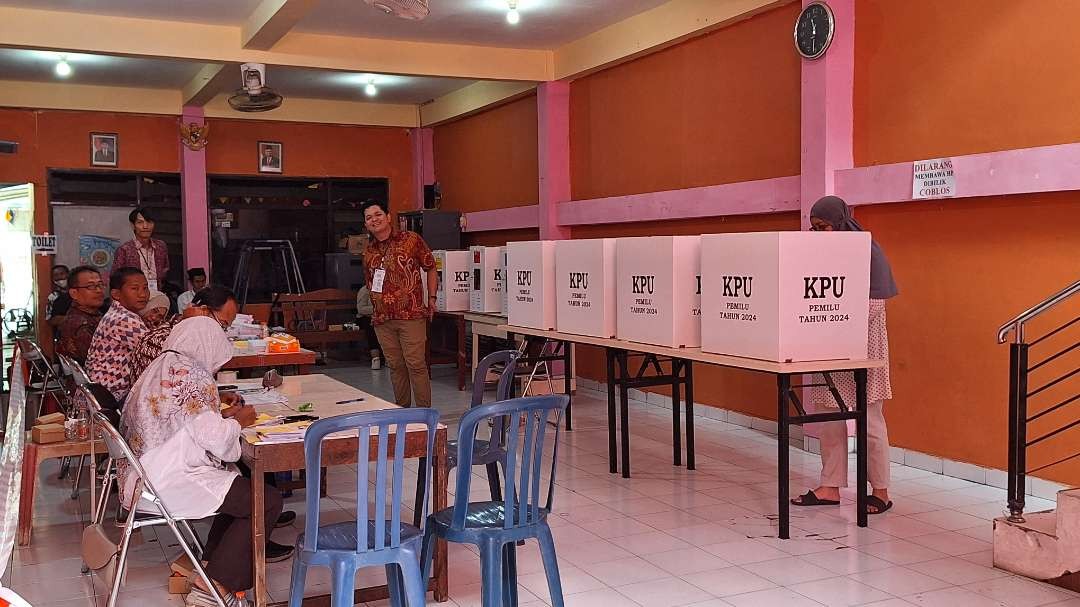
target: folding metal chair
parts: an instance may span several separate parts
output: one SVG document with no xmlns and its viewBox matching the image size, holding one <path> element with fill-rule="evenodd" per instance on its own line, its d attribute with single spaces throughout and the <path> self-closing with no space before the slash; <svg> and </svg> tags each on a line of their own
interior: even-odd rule
<svg viewBox="0 0 1080 607">
<path fill-rule="evenodd" d="M 173 517 L 154 489 L 146 473 L 130 447 L 102 411 L 89 384 L 77 387 L 81 396 L 90 403 L 93 428 L 99 428 L 111 459 L 118 464 L 122 460 L 128 468 L 128 474 L 135 475 L 136 481 L 133 502 L 123 523 L 122 539 L 116 547 L 117 563 L 106 607 L 115 607 L 127 561 L 131 538 L 136 529 L 153 526 L 167 525 L 190 560 L 194 570 L 208 587 L 220 607 L 227 607 L 226 601 L 221 595 L 201 564 L 202 546 L 197 535 L 186 520 Z M 99 508 L 90 526 L 84 531 L 83 538 L 84 560 L 88 560 L 87 554 L 89 537 L 96 537 L 100 547 L 100 535 L 93 532 L 100 530 L 104 508 Z"/>
<path fill-rule="evenodd" d="M 71 404 L 64 386 L 52 363 L 37 344 L 33 340 L 26 338 L 16 339 L 16 346 L 22 352 L 22 356 L 30 365 L 30 371 L 26 384 L 28 397 L 32 396 L 38 398 L 38 404 L 36 418 L 40 416 L 47 397 L 51 395 L 65 412 L 70 411 Z"/>
</svg>

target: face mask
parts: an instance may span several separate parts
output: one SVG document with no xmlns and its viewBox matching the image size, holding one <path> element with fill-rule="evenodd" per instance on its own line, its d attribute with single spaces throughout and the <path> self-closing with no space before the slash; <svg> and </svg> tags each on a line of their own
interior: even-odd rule
<svg viewBox="0 0 1080 607">
<path fill-rule="evenodd" d="M 59 280 L 55 281 L 56 286 L 62 289 L 66 289 L 68 285 L 68 280 L 66 279 L 61 279 L 63 280 Z"/>
</svg>

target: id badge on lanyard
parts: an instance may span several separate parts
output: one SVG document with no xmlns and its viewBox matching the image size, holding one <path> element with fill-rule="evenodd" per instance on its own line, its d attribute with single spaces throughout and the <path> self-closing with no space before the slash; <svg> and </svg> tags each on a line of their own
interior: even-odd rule
<svg viewBox="0 0 1080 607">
<path fill-rule="evenodd" d="M 372 293 L 382 293 L 386 273 L 384 268 L 380 268 L 376 269 L 373 275 L 371 290 Z"/>
</svg>

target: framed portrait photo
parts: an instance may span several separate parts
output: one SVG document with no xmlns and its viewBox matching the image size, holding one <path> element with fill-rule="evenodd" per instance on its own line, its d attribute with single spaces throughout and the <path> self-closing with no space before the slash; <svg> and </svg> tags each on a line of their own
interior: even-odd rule
<svg viewBox="0 0 1080 607">
<path fill-rule="evenodd" d="M 280 142 L 258 141 L 258 171 L 261 173 L 282 173 L 283 163 L 283 146 Z"/>
<path fill-rule="evenodd" d="M 118 167 L 118 135 L 115 133 L 90 133 L 90 154 L 91 166 L 114 167 Z"/>
</svg>

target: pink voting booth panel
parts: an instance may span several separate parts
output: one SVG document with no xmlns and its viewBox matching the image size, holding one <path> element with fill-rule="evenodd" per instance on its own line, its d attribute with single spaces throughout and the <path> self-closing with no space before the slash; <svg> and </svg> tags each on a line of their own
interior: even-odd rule
<svg viewBox="0 0 1080 607">
<path fill-rule="evenodd" d="M 507 315 L 509 324 L 543 330 L 553 330 L 556 326 L 556 282 L 555 241 L 532 241 L 530 242 L 512 242 L 507 245 L 508 254 L 505 281 L 508 303 Z"/>
<path fill-rule="evenodd" d="M 503 301 L 502 294 L 503 285 L 500 247 L 474 246 L 469 249 L 471 259 L 472 283 L 470 293 L 470 301 L 469 310 L 473 312 L 499 314 L 503 313 L 502 305 Z"/>
<path fill-rule="evenodd" d="M 867 358 L 870 234 L 866 232 L 771 232 L 707 235 L 702 237 L 702 349 L 707 352 L 784 362 Z"/>
<path fill-rule="evenodd" d="M 556 319 L 558 330 L 562 332 L 606 338 L 614 337 L 616 332 L 616 299 L 615 295 L 616 239 L 562 240 L 556 242 L 556 276 L 557 292 Z"/>
<path fill-rule="evenodd" d="M 700 269 L 700 236 L 659 236 L 617 239 L 617 335 L 619 339 L 673 347 L 699 347 L 701 338 L 700 310 L 701 302 L 699 285 Z"/>
<path fill-rule="evenodd" d="M 471 260 L 469 251 L 446 251 L 440 250 L 434 252 L 439 279 L 436 306 L 438 311 L 465 311 L 469 310 L 471 284 Z"/>
</svg>

